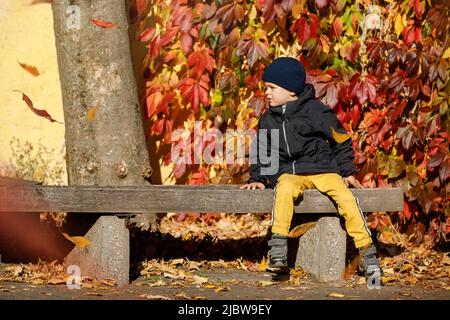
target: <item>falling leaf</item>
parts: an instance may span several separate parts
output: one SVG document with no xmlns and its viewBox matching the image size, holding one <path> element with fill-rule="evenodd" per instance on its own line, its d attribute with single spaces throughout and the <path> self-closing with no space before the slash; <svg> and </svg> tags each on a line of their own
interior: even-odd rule
<svg viewBox="0 0 450 320">
<path fill-rule="evenodd" d="M 358 267 L 360 262 L 361 257 L 360 253 L 353 258 L 349 264 L 345 267 L 344 276 L 343 276 L 345 280 L 347 280 L 353 275 L 354 275 Z"/>
<path fill-rule="evenodd" d="M 93 121 L 95 118 L 96 113 L 98 109 L 98 106 L 97 106 L 90 108 L 87 112 L 87 120 L 89 121 Z"/>
<path fill-rule="evenodd" d="M 336 293 L 332 293 L 327 296 L 337 298 L 342 298 L 346 296 L 344 294 Z"/>
<path fill-rule="evenodd" d="M 50 116 L 46 110 L 42 110 L 34 108 L 33 103 L 29 97 L 22 92 L 18 90 L 14 90 L 13 92 L 18 92 L 22 94 L 22 98 L 24 102 L 25 101 L 27 105 L 30 109 L 34 113 L 39 116 L 47 119 L 52 122 L 62 123 L 54 119 Z"/>
<path fill-rule="evenodd" d="M 91 243 L 89 240 L 81 236 L 69 236 L 68 234 L 64 233 L 62 233 L 64 237 L 76 245 L 76 247 L 83 249 L 84 248 L 90 245 Z"/>
<path fill-rule="evenodd" d="M 333 127 L 331 128 L 333 139 L 339 144 L 344 142 L 350 138 L 352 137 L 350 135 L 346 133 L 342 133 L 335 131 Z"/>
<path fill-rule="evenodd" d="M 19 65 L 25 70 L 31 74 L 36 77 L 40 75 L 40 74 L 39 70 L 35 67 L 24 63 L 22 63 L 19 61 L 18 60 Z"/>
<path fill-rule="evenodd" d="M 298 238 L 305 234 L 306 232 L 317 224 L 317 221 L 313 221 L 315 222 L 310 222 L 299 225 L 294 228 L 289 232 L 288 237 L 293 238 Z"/>
<path fill-rule="evenodd" d="M 100 19 L 90 19 L 90 22 L 95 25 L 104 28 L 113 28 L 117 27 L 117 25 L 111 22 L 102 20 Z"/>
</svg>

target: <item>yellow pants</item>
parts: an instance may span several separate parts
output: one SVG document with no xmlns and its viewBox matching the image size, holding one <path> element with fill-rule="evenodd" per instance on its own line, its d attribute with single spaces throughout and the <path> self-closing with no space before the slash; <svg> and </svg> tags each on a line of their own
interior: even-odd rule
<svg viewBox="0 0 450 320">
<path fill-rule="evenodd" d="M 356 248 L 364 247 L 372 243 L 371 234 L 359 205 L 358 200 L 351 191 L 345 184 L 342 177 L 338 174 L 334 173 L 326 173 L 324 174 L 304 175 L 284 174 L 279 177 L 274 192 L 274 204 L 272 214 L 272 233 L 275 233 L 287 236 L 289 231 L 294 210 L 294 202 L 296 198 L 303 194 L 305 189 L 317 189 L 331 197 L 337 205 L 339 214 L 345 218 L 345 225 L 348 233 L 354 240 Z"/>
</svg>

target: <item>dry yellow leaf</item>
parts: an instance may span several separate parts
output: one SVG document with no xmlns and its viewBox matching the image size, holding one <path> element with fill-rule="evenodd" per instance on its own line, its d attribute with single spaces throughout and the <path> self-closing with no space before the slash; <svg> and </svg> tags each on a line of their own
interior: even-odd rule
<svg viewBox="0 0 450 320">
<path fill-rule="evenodd" d="M 327 296 L 337 298 L 342 298 L 346 296 L 344 294 L 336 293 L 332 293 Z"/>
<path fill-rule="evenodd" d="M 64 237 L 76 245 L 76 247 L 83 249 L 84 248 L 90 245 L 91 243 L 89 240 L 81 236 L 69 236 L 68 234 L 64 233 L 62 233 Z"/>
<path fill-rule="evenodd" d="M 146 294 L 142 294 L 138 297 L 140 297 L 153 300 L 171 300 L 171 298 L 161 295 L 152 295 Z"/>
<path fill-rule="evenodd" d="M 208 282 L 208 278 L 203 277 L 195 275 L 193 275 L 193 279 L 196 284 L 202 284 Z"/>
<path fill-rule="evenodd" d="M 267 268 L 268 264 L 268 261 L 264 256 L 262 260 L 258 265 L 258 269 L 261 271 L 265 271 Z"/>
<path fill-rule="evenodd" d="M 448 47 L 444 52 L 443 56 L 441 57 L 444 59 L 450 58 L 450 47 Z"/>
<path fill-rule="evenodd" d="M 387 230 L 382 232 L 381 232 L 378 237 L 379 241 L 380 241 L 385 244 L 396 244 L 396 242 L 394 238 L 394 234 L 391 232 Z"/>
<path fill-rule="evenodd" d="M 223 291 L 229 291 L 231 290 L 227 287 L 217 287 L 214 291 L 217 293 Z"/>
<path fill-rule="evenodd" d="M 402 14 L 398 13 L 395 19 L 394 26 L 395 31 L 398 37 L 402 32 L 404 28 L 403 19 L 403 18 Z"/>
<path fill-rule="evenodd" d="M 264 287 L 274 285 L 275 283 L 276 282 L 268 281 L 259 281 L 258 283 L 259 285 Z"/>
<path fill-rule="evenodd" d="M 381 279 L 382 283 L 384 283 L 393 282 L 397 280 L 397 278 L 393 276 L 382 276 Z"/>
</svg>

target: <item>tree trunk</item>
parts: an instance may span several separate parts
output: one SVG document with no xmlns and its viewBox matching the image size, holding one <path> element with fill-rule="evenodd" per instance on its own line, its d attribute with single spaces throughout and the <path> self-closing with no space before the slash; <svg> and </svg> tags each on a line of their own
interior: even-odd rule
<svg viewBox="0 0 450 320">
<path fill-rule="evenodd" d="M 58 61 L 62 91 L 66 134 L 68 184 L 110 186 L 137 185 L 149 184 L 148 180 L 151 173 L 150 163 L 146 145 L 135 79 L 133 72 L 129 42 L 125 0 L 54 0 L 52 4 Z M 96 25 L 91 19 L 115 23 L 112 28 L 104 28 Z"/>
<path fill-rule="evenodd" d="M 129 41 L 126 0 L 53 0 L 52 5 L 59 71 L 62 91 L 65 123 L 65 135 L 67 155 L 67 168 L 69 185 L 138 186 L 150 184 L 151 168 L 145 138 L 140 105 L 133 71 Z M 91 242 L 89 248 L 74 248 L 66 258 L 67 264 L 93 276 L 100 278 L 114 278 L 120 286 L 129 282 L 130 247 L 129 240 L 129 233 L 124 221 L 117 218 L 103 216 L 96 220 L 79 219 L 69 214 L 67 228 L 81 228 Z M 157 226 L 157 217 L 151 213 L 134 217 L 131 222 L 144 229 Z"/>
</svg>

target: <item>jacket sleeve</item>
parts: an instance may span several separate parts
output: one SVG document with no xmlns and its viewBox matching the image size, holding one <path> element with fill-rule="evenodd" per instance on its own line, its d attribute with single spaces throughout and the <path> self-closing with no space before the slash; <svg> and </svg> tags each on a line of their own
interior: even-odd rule
<svg viewBox="0 0 450 320">
<path fill-rule="evenodd" d="M 311 112 L 314 114 L 312 123 L 315 129 L 326 138 L 330 145 L 339 169 L 341 176 L 346 177 L 358 173 L 354 161 L 354 153 L 351 136 L 346 132 L 333 110 L 319 101 L 318 103 L 313 105 Z"/>
<path fill-rule="evenodd" d="M 258 182 L 262 182 L 266 187 L 269 187 L 271 182 L 269 177 L 261 174 L 261 169 L 262 165 L 260 159 L 260 151 L 261 143 L 264 141 L 259 139 L 259 130 L 264 129 L 262 125 L 264 117 L 262 116 L 258 124 L 258 131 L 252 142 L 252 148 L 255 152 L 253 154 L 250 158 L 250 177 L 246 183 Z M 266 150 L 270 150 L 270 130 L 268 130 L 268 134 Z"/>
</svg>

